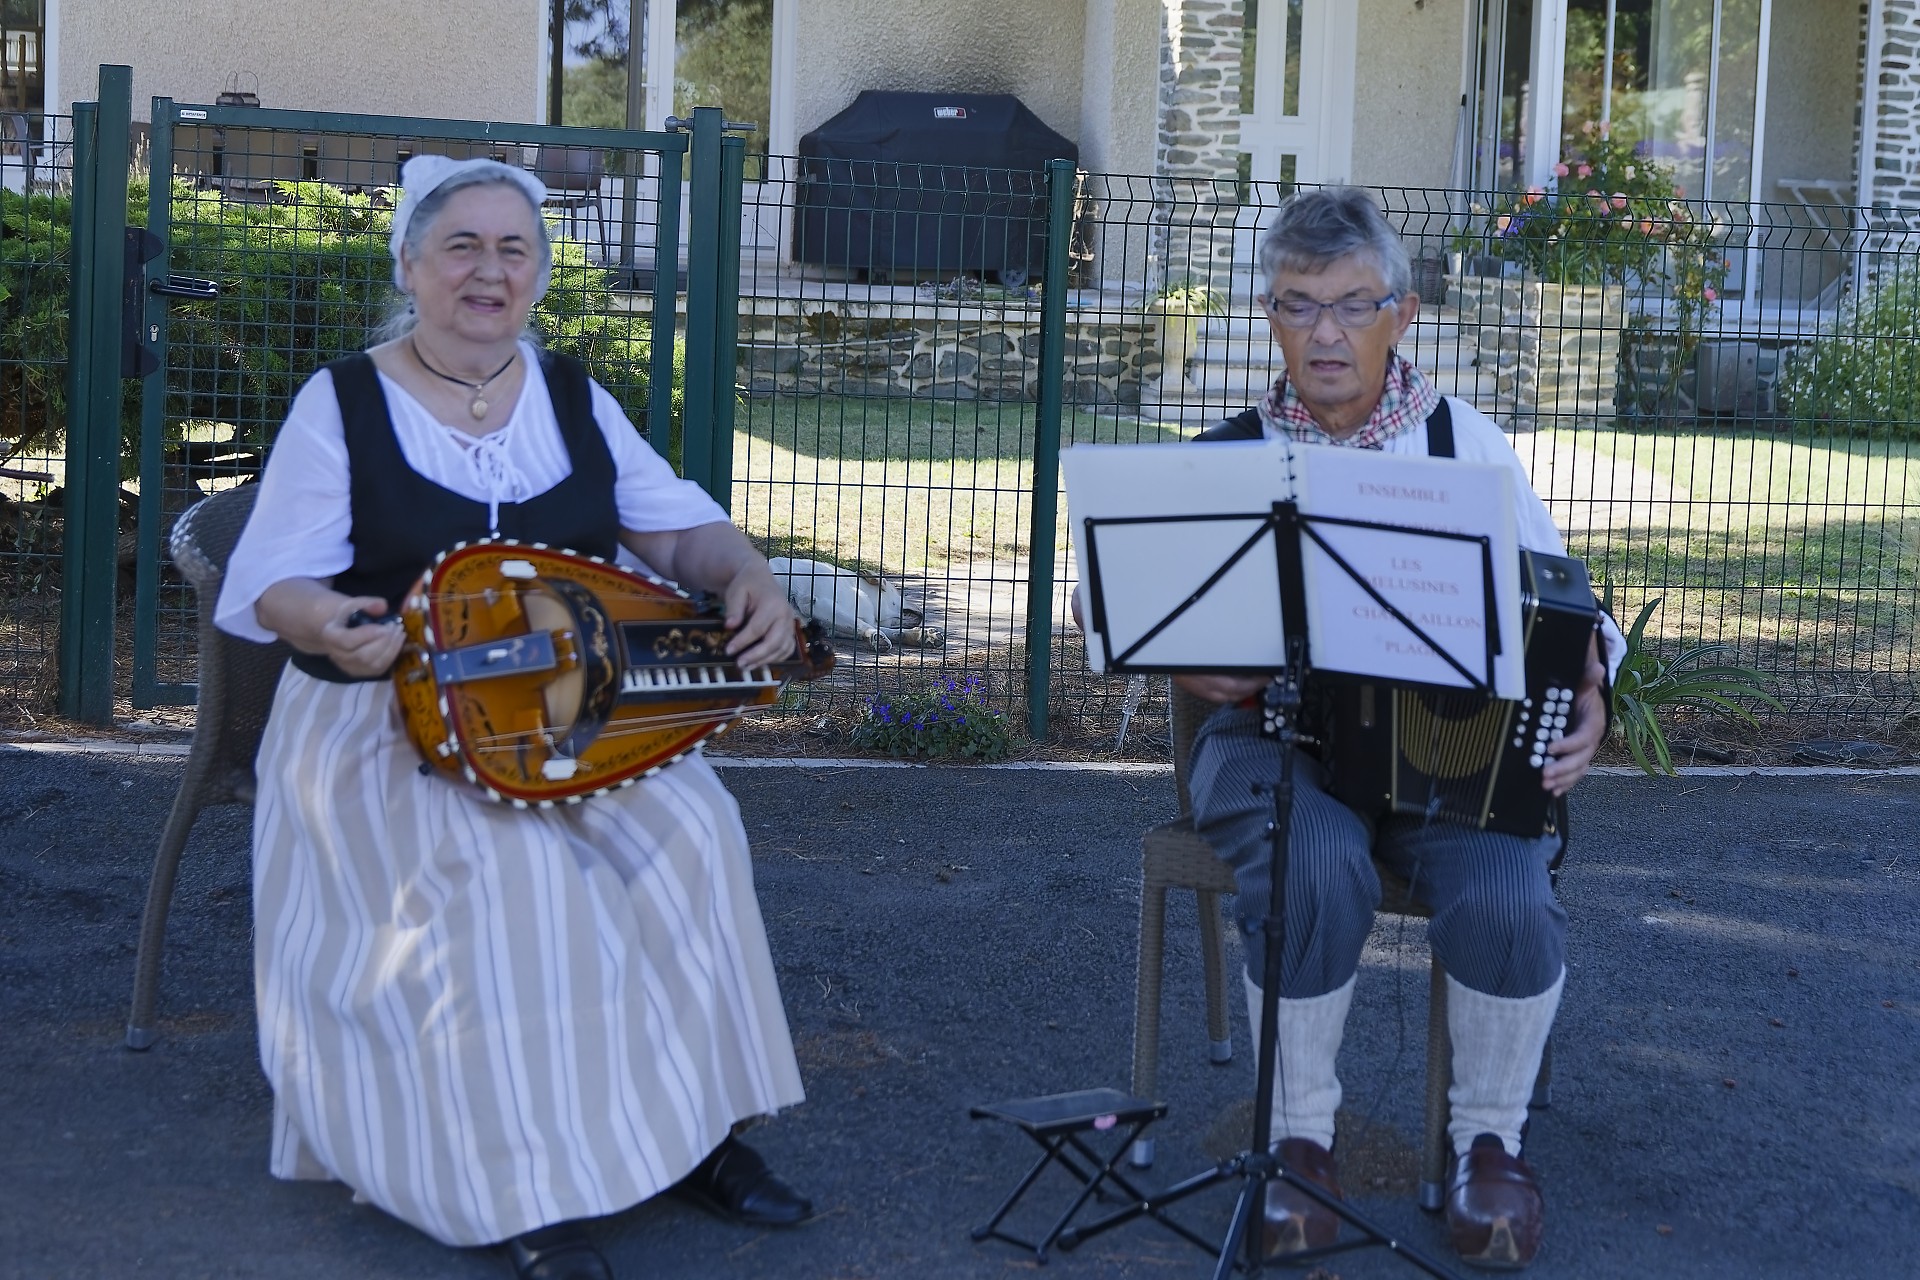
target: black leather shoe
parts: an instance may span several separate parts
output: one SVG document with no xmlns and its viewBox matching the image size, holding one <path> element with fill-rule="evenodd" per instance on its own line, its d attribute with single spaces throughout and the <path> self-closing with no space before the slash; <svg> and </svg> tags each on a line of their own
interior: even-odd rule
<svg viewBox="0 0 1920 1280">
<path fill-rule="evenodd" d="M 770 1170 L 758 1152 L 729 1136 L 672 1190 L 675 1195 L 737 1224 L 760 1227 L 795 1226 L 813 1216 L 813 1204 Z"/>
<path fill-rule="evenodd" d="M 584 1227 L 576 1222 L 561 1222 L 509 1239 L 502 1247 L 513 1267 L 517 1280 L 613 1280 L 611 1268 L 604 1257 L 593 1245 Z"/>
</svg>

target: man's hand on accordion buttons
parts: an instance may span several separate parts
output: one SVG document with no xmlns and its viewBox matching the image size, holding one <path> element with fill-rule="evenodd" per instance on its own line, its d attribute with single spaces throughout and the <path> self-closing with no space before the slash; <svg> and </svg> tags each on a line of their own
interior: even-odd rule
<svg viewBox="0 0 1920 1280">
<path fill-rule="evenodd" d="M 1587 773 L 1605 731 L 1607 719 L 1602 690 L 1606 672 L 1599 658 L 1597 637 L 1590 642 L 1585 671 L 1576 694 L 1573 716 L 1565 736 L 1548 747 L 1549 759 L 1542 769 L 1543 787 L 1556 796 L 1565 794 Z"/>
</svg>

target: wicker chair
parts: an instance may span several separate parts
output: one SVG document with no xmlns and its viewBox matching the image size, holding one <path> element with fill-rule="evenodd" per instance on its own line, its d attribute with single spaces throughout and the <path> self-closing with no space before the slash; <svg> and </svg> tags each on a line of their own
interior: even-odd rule
<svg viewBox="0 0 1920 1280">
<path fill-rule="evenodd" d="M 1188 768 L 1194 737 L 1213 707 L 1173 686 L 1171 693 L 1172 750 L 1181 815 L 1147 830 L 1142 839 L 1142 890 L 1131 1094 L 1148 1099 L 1157 1095 L 1166 900 L 1169 889 L 1191 889 L 1196 895 L 1201 929 L 1210 1057 L 1216 1065 L 1232 1058 L 1220 896 L 1237 890 L 1232 871 L 1193 828 Z M 1424 1125 L 1419 1196 L 1421 1207 L 1436 1212 L 1443 1207 L 1451 1146 L 1448 1137 L 1451 1048 L 1447 1021 L 1445 968 L 1436 957 L 1430 962 L 1430 994 Z M 1381 912 L 1429 919 L 1432 911 L 1411 897 L 1409 882 L 1376 860 L 1382 886 Z M 1533 1106 L 1550 1105 L 1551 1041 L 1534 1088 Z M 1153 1162 L 1153 1140 L 1136 1142 L 1130 1162 L 1143 1169 Z"/>
<path fill-rule="evenodd" d="M 255 791 L 254 760 L 288 650 L 284 644 L 257 644 L 230 636 L 214 628 L 213 618 L 228 559 L 252 510 L 258 486 L 247 484 L 222 492 L 191 507 L 175 524 L 169 544 L 173 561 L 196 590 L 200 673 L 196 726 L 186 771 L 160 842 L 142 922 L 126 1045 L 133 1050 L 147 1050 L 157 1039 L 155 1008 L 167 919 L 179 861 L 197 815 L 207 805 L 253 802 Z"/>
</svg>

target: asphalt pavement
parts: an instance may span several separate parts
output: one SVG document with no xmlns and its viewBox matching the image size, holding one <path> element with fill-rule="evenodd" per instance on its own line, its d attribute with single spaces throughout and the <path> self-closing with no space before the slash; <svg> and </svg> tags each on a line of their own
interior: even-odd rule
<svg viewBox="0 0 1920 1280">
<path fill-rule="evenodd" d="M 1572 922 L 1570 977 L 1554 1043 L 1554 1105 L 1535 1114 L 1527 1150 L 1547 1189 L 1547 1243 L 1531 1274 L 1544 1280 L 1648 1277 L 1895 1279 L 1920 1274 L 1920 781 L 1907 777 L 1593 778 L 1575 793 L 1575 845 L 1561 888 Z M 1140 831 L 1175 808 L 1167 774 L 873 768 L 729 769 L 755 842 L 759 888 L 808 1091 L 807 1103 L 757 1129 L 750 1140 L 821 1208 L 818 1220 L 786 1234 L 737 1229 L 676 1203 L 648 1203 L 600 1224 L 600 1236 L 622 1279 L 956 1280 L 1033 1274 L 1032 1255 L 968 1237 L 1028 1164 L 1034 1148 L 1010 1126 L 968 1119 L 970 1104 L 1097 1086 L 1125 1087 L 1130 1059 Z M 203 815 L 185 860 L 168 948 L 159 1045 L 141 1055 L 121 1047 L 133 949 L 153 848 L 182 771 L 181 760 L 0 751 L 0 1277 L 504 1278 L 509 1270 L 490 1250 L 448 1250 L 329 1184 L 275 1182 L 266 1172 L 269 1096 L 256 1061 L 251 988 L 247 809 L 226 807 Z M 1383 917 L 1369 945 L 1343 1058 L 1342 1172 L 1355 1207 L 1387 1230 L 1446 1257 L 1442 1225 L 1414 1207 L 1411 1184 L 1424 1064 L 1426 956 L 1419 925 Z M 1207 1063 L 1194 905 L 1176 894 L 1169 939 L 1158 1161 L 1140 1180 L 1158 1187 L 1242 1146 L 1253 1068 L 1237 998 L 1233 1062 Z M 1050 1260 L 1058 1280 L 1210 1275 L 1210 1259 L 1151 1223 L 1134 1223 Z M 1417 1275 L 1404 1261 L 1376 1250 L 1331 1259 L 1316 1280 Z M 1206 1238 L 1224 1231 L 1232 1195 L 1222 1188 L 1187 1201 L 1177 1215 Z M 1037 1183 L 1019 1227 L 1032 1229 L 1074 1190 L 1064 1178 Z"/>
</svg>

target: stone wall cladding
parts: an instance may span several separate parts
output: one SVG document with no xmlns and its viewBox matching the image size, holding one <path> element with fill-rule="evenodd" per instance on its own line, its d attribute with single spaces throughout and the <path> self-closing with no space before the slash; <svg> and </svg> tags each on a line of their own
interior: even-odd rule
<svg viewBox="0 0 1920 1280">
<path fill-rule="evenodd" d="M 1462 277 L 1451 280 L 1447 301 L 1458 310 L 1461 332 L 1475 335 L 1478 367 L 1495 375 L 1493 404 L 1480 406 L 1488 415 L 1522 429 L 1600 425 L 1614 418 L 1621 333 L 1625 323 L 1625 289 L 1621 286 L 1566 286 L 1519 278 Z"/>
<path fill-rule="evenodd" d="M 1920 207 L 1920 0 L 1884 0 L 1882 41 L 1877 49 L 1867 51 L 1871 61 L 1867 73 L 1878 75 L 1878 125 L 1873 138 L 1873 170 L 1871 198 L 1863 194 L 1862 202 L 1873 206 Z"/>
<path fill-rule="evenodd" d="M 1231 285 L 1233 261 L 1233 225 L 1236 218 L 1243 27 L 1243 0 L 1165 0 L 1160 59 L 1160 102 L 1156 152 L 1155 256 L 1162 268 L 1164 283 L 1196 281 L 1224 291 Z"/>
<path fill-rule="evenodd" d="M 738 355 L 739 382 L 750 394 L 789 393 L 1002 401 L 1037 400 L 1041 341 L 1039 311 L 848 303 L 834 310 L 775 308 L 742 315 Z M 1117 323 L 1109 317 L 1081 322 L 1069 318 L 1066 333 L 1065 402 L 1082 407 L 1138 406 L 1142 383 L 1158 377 L 1162 366 L 1155 325 L 1147 319 Z"/>
</svg>

